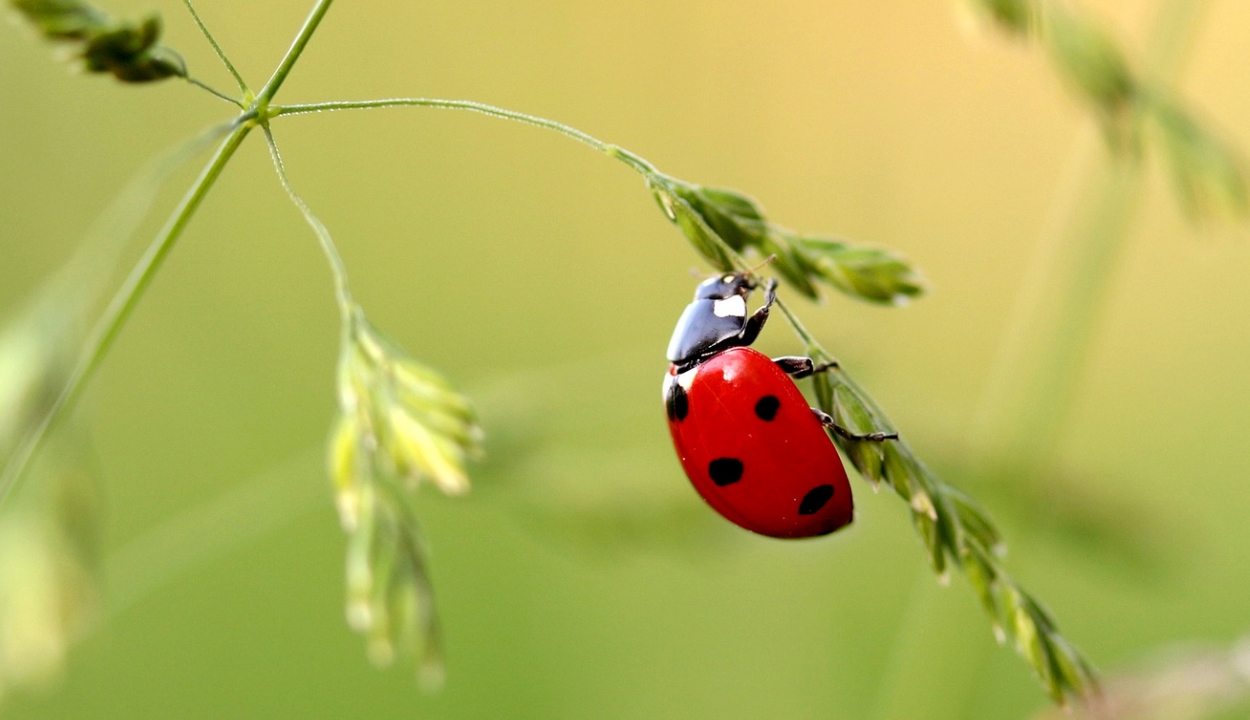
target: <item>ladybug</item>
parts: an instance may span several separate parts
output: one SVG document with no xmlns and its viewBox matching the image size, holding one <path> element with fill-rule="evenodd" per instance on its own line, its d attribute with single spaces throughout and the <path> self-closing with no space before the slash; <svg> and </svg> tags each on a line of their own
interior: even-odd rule
<svg viewBox="0 0 1250 720">
<path fill-rule="evenodd" d="M 757 285 L 748 273 L 729 273 L 703 281 L 678 321 L 666 353 L 670 365 L 662 387 L 670 432 L 681 464 L 696 491 L 723 517 L 748 530 L 776 538 L 799 538 L 826 535 L 853 521 L 853 499 L 845 470 L 826 427 L 850 438 L 880 441 L 898 436 L 880 433 L 858 436 L 836 426 L 830 416 L 810 406 L 793 381 L 837 366 L 833 363 L 815 364 L 811 358 L 790 356 L 771 359 L 749 347 L 757 338 L 775 301 L 776 279 L 765 283 L 765 304 L 748 317 L 746 299 Z"/>
</svg>

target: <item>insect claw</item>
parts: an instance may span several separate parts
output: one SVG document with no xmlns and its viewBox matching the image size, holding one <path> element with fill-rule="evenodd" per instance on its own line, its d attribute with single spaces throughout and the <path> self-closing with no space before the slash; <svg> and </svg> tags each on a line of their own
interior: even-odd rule
<svg viewBox="0 0 1250 720">
<path fill-rule="evenodd" d="M 816 408 L 812 408 L 813 412 L 825 427 L 832 429 L 835 433 L 848 440 L 876 442 L 883 442 L 887 440 L 896 440 L 900 437 L 897 432 L 876 432 L 864 434 L 858 434 L 838 425 L 831 416 Z"/>
</svg>

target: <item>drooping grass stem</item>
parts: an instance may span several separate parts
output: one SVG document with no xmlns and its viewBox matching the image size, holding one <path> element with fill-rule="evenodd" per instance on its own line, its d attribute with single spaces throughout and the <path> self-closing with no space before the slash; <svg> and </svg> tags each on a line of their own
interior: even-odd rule
<svg viewBox="0 0 1250 720">
<path fill-rule="evenodd" d="M 349 323 L 353 305 L 348 287 L 348 278 L 345 265 L 328 229 L 291 185 L 280 153 L 270 127 L 266 124 L 263 130 L 275 170 L 280 182 L 293 204 L 297 207 L 316 236 L 331 269 L 335 285 L 336 295 L 345 325 Z"/>
<path fill-rule="evenodd" d="M 424 107 L 449 110 L 463 110 L 555 131 L 618 159 L 645 176 L 652 177 L 662 177 L 661 173 L 650 163 L 638 156 L 617 146 L 602 141 L 584 132 L 555 121 L 474 101 L 430 98 L 389 98 L 376 100 L 331 102 L 274 106 L 269 113 L 270 117 L 358 109 L 375 109 L 401 107 Z"/>
</svg>

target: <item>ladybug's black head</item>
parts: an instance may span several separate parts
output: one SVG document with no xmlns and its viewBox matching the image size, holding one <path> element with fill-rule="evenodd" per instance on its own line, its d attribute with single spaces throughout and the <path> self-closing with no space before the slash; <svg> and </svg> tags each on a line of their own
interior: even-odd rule
<svg viewBox="0 0 1250 720">
<path fill-rule="evenodd" d="M 756 283 L 751 277 L 743 273 L 726 273 L 704 281 L 697 286 L 694 298 L 696 300 L 723 300 L 737 295 L 745 298 L 748 294 L 756 288 Z"/>
</svg>

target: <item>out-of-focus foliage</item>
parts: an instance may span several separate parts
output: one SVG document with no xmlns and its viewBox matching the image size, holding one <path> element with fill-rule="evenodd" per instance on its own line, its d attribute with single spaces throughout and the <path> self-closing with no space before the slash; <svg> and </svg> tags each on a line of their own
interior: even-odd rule
<svg viewBox="0 0 1250 720">
<path fill-rule="evenodd" d="M 66 441 L 64 432 L 48 447 L 51 452 L 32 467 L 30 483 L 0 511 L 0 696 L 17 689 L 40 688 L 57 678 L 65 666 L 67 652 L 90 628 L 98 614 L 100 602 L 99 571 L 100 518 L 98 488 L 77 444 Z"/>
<path fill-rule="evenodd" d="M 44 686 L 61 673 L 69 647 L 85 633 L 98 609 L 99 513 L 96 484 L 81 460 L 82 449 L 62 432 L 49 445 L 49 453 L 31 467 L 29 483 L 0 509 L 0 695 L 19 688 Z M 53 403 L 71 369 L 80 335 L 83 293 L 66 283 L 50 283 L 34 302 L 0 332 L 0 468 L 4 468 L 34 427 L 38 426 Z"/>
<path fill-rule="evenodd" d="M 40 421 L 54 401 L 71 369 L 76 345 L 82 336 L 77 298 L 72 293 L 59 298 L 45 297 L 0 331 L 0 468 L 4 467 L 11 454 Z"/>
<path fill-rule="evenodd" d="M 10 0 L 12 6 L 30 21 L 42 35 L 51 40 L 73 45 L 83 70 L 93 73 L 109 73 L 122 82 L 141 83 L 186 76 L 186 69 L 181 59 L 171 50 L 159 44 L 162 27 L 160 16 L 152 13 L 136 23 L 113 18 L 97 8 L 79 0 Z"/>
<path fill-rule="evenodd" d="M 480 454 L 482 434 L 471 406 L 442 376 L 412 359 L 372 327 L 356 307 L 340 363 L 339 400 L 345 421 L 338 436 L 364 438 L 350 458 L 343 454 L 334 464 L 336 474 L 358 465 L 354 453 L 369 453 L 371 471 L 401 480 L 413 491 L 423 479 L 431 481 L 450 496 L 466 493 L 470 487 L 464 467 L 466 459 Z M 340 491 L 349 493 L 355 482 L 340 485 Z"/>
<path fill-rule="evenodd" d="M 1161 102 L 1155 106 L 1150 116 L 1156 125 L 1159 139 L 1169 160 L 1171 173 L 1184 207 L 1193 217 L 1215 217 L 1223 215 L 1244 216 L 1250 206 L 1247 196 L 1247 182 L 1243 162 L 1232 148 L 1217 138 L 1174 104 Z"/>
<path fill-rule="evenodd" d="M 1004 32 L 1036 41 L 1046 49 L 1059 73 L 1100 119 L 1110 146 L 1122 155 L 1135 156 L 1141 152 L 1146 135 L 1154 135 L 1165 153 L 1183 209 L 1194 218 L 1227 217 L 1242 220 L 1250 210 L 1245 163 L 1238 151 L 1193 117 L 1171 91 L 1133 68 L 1126 55 L 1110 34 L 1085 14 L 1061 0 L 972 0 L 972 4 Z"/>
<path fill-rule="evenodd" d="M 1250 704 L 1250 638 L 1244 638 L 1228 649 L 1199 652 L 1190 651 L 1178 652 L 1156 663 L 1154 667 L 1109 676 L 1096 704 L 1067 713 L 1054 710 L 1043 711 L 1034 716 L 1034 720 L 1204 720 L 1229 716 L 1230 711 L 1240 708 L 1243 713 Z"/>
</svg>

